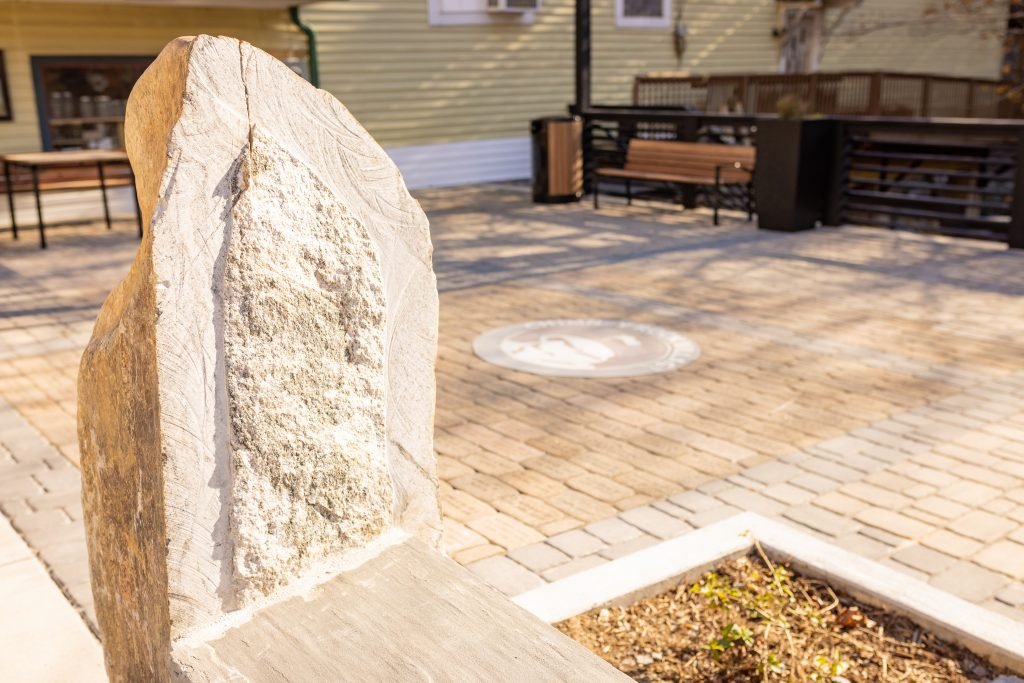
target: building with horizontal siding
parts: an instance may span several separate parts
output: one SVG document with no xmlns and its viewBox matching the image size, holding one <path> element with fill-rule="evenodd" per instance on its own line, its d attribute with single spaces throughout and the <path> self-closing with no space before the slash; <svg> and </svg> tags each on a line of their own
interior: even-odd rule
<svg viewBox="0 0 1024 683">
<path fill-rule="evenodd" d="M 80 90 L 130 77 L 129 70 L 151 58 L 173 37 L 201 33 L 230 35 L 250 42 L 307 72 L 308 32 L 314 34 L 320 85 L 340 99 L 393 156 L 412 187 L 517 179 L 529 176 L 528 121 L 542 115 L 564 113 L 573 96 L 573 0 L 539 0 L 539 9 L 524 12 L 490 11 L 487 4 L 510 0 L 349 0 L 305 3 L 292 15 L 289 0 L 143 0 L 52 2 L 48 0 L 9 0 L 0 4 L 0 37 L 11 118 L 0 122 L 0 153 L 118 144 L 117 123 L 78 124 L 74 120 L 116 118 L 120 97 L 80 95 Z M 603 104 L 630 103 L 634 75 L 652 71 L 682 71 L 694 74 L 771 73 L 796 66 L 827 71 L 872 69 L 998 78 L 1007 9 L 999 5 L 963 14 L 943 11 L 943 0 L 810 0 L 802 3 L 773 0 L 593 0 L 593 101 Z M 64 203 L 79 211 L 73 199 L 46 195 L 48 217 Z M 59 70 L 77 61 L 87 69 L 84 75 Z M 128 71 L 117 71 L 120 58 Z M 23 217 L 31 225 L 33 210 Z M 511 0 L 518 6 L 533 0 Z"/>
</svg>

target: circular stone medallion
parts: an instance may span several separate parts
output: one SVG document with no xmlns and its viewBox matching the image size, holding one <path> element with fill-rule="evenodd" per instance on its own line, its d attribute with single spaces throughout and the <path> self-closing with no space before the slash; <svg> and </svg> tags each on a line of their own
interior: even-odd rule
<svg viewBox="0 0 1024 683">
<path fill-rule="evenodd" d="M 495 365 L 520 371 L 549 376 L 594 378 L 633 376 L 667 371 L 692 362 L 700 356 L 700 347 L 687 337 L 659 327 L 622 321 L 586 319 L 555 319 L 530 322 L 496 329 L 482 334 L 474 340 L 473 349 L 477 356 Z"/>
</svg>

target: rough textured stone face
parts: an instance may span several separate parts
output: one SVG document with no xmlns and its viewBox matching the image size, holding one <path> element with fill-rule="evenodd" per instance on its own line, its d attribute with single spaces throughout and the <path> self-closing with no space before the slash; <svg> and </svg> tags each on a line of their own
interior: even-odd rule
<svg viewBox="0 0 1024 683">
<path fill-rule="evenodd" d="M 282 586 L 397 527 L 436 545 L 440 527 L 432 439 L 437 300 L 426 218 L 406 190 L 393 163 L 339 102 L 303 81 L 271 56 L 235 39 L 204 36 L 171 42 L 139 81 L 128 104 L 126 140 L 147 225 L 140 251 L 128 277 L 108 298 L 81 363 L 79 418 L 87 531 L 97 614 L 112 680 L 165 680 L 170 642 L 213 624 L 230 612 L 270 597 Z"/>
<path fill-rule="evenodd" d="M 385 393 L 384 323 L 386 311 L 379 258 L 367 232 L 308 169 L 256 130 L 241 168 L 240 180 L 247 182 L 232 213 L 234 227 L 226 257 L 223 286 L 224 349 L 231 433 L 231 520 L 235 579 L 243 602 L 269 594 L 276 585 L 304 569 L 306 560 L 328 557 L 333 550 L 362 546 L 390 526 L 393 500 L 385 446 Z"/>
</svg>

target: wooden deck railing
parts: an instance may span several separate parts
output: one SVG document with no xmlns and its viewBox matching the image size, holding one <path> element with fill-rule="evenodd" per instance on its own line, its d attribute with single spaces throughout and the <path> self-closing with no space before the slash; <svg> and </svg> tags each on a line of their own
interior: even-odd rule
<svg viewBox="0 0 1024 683">
<path fill-rule="evenodd" d="M 753 114 L 777 114 L 779 100 L 788 95 L 802 102 L 808 113 L 837 116 L 937 117 L 990 118 L 1024 118 L 1020 105 L 1009 102 L 1000 93 L 998 81 L 931 75 L 872 72 L 844 72 L 838 73 L 786 74 L 738 74 L 707 76 L 690 76 L 668 73 L 639 74 L 634 80 L 633 101 L 634 106 L 679 108 L 711 113 L 732 111 Z"/>
<path fill-rule="evenodd" d="M 827 178 L 827 190 L 820 199 L 819 218 L 824 225 L 861 224 L 1003 241 L 1015 248 L 1024 249 L 1024 163 L 1024 120 L 967 121 L 956 118 L 830 116 L 818 123 L 830 125 L 829 142 L 815 146 L 815 155 L 824 157 L 818 171 Z M 637 138 L 759 146 L 766 129 L 765 122 L 776 119 L 774 115 L 752 113 L 730 114 L 697 112 L 668 107 L 620 107 L 593 105 L 578 113 L 583 121 L 585 187 L 592 188 L 595 168 L 623 166 L 630 139 Z M 709 205 L 706 187 L 692 186 L 682 194 L 686 206 Z M 723 205 L 744 211 L 743 199 L 726 197 Z M 770 161 L 758 160 L 759 168 L 771 167 Z"/>
</svg>

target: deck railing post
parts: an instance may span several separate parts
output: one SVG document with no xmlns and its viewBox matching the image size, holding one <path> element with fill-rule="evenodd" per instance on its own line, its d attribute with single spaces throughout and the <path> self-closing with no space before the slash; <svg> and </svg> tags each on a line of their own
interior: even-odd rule
<svg viewBox="0 0 1024 683">
<path fill-rule="evenodd" d="M 829 176 L 828 191 L 823 212 L 822 224 L 826 226 L 840 226 L 843 221 L 843 196 L 845 187 L 847 171 L 847 139 L 848 131 L 846 123 L 840 120 L 835 120 L 832 130 L 833 137 L 831 167 Z"/>
<path fill-rule="evenodd" d="M 593 130 L 592 121 L 585 115 L 581 115 L 581 152 L 583 168 L 583 194 L 595 191 L 594 186 L 594 170 L 596 166 L 596 162 L 594 157 L 593 140 Z"/>
<path fill-rule="evenodd" d="M 1007 230 L 1008 246 L 1013 249 L 1024 249 L 1024 127 L 1018 128 L 1017 151 L 1013 194 L 1012 198 L 1011 219 Z"/>
<path fill-rule="evenodd" d="M 881 105 L 882 75 L 879 71 L 871 75 L 871 79 L 869 95 L 868 115 L 877 116 L 881 114 Z"/>
<path fill-rule="evenodd" d="M 692 142 L 698 141 L 699 133 L 699 122 L 697 117 L 693 116 L 687 116 L 676 123 L 676 131 L 677 139 L 681 141 Z M 692 184 L 681 185 L 681 202 L 684 208 L 696 208 L 697 204 L 697 186 Z"/>
</svg>

